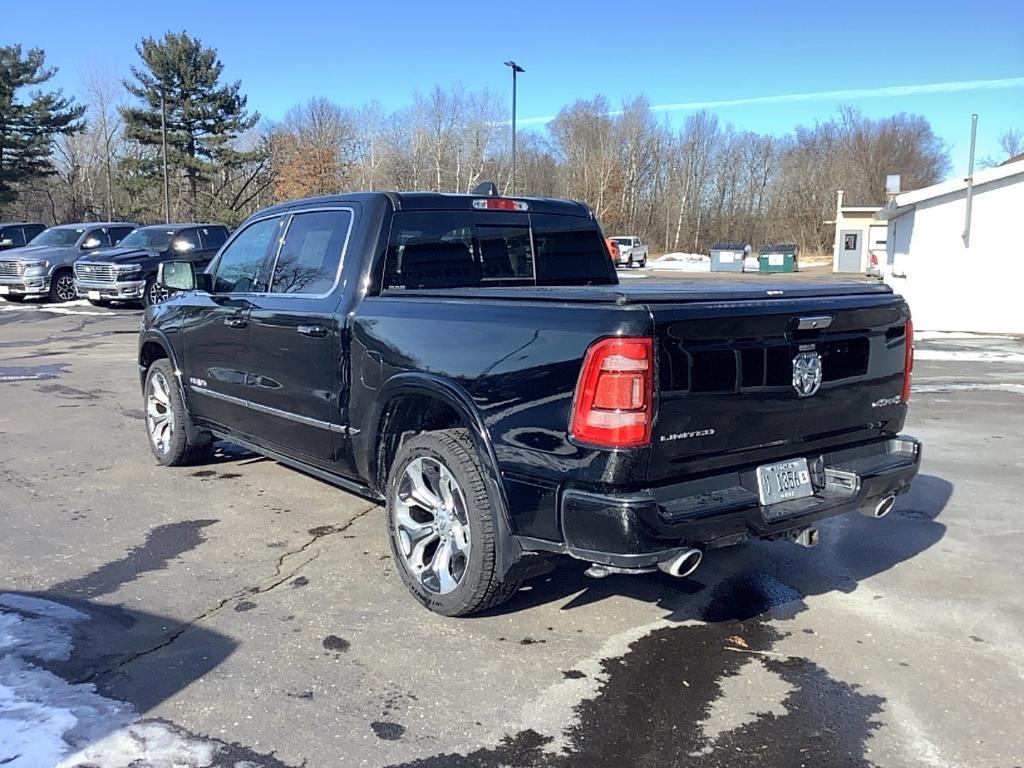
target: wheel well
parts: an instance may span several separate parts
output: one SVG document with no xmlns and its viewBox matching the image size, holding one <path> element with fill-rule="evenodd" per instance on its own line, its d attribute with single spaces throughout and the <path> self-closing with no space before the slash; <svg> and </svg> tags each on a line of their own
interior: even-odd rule
<svg viewBox="0 0 1024 768">
<path fill-rule="evenodd" d="M 160 343 L 153 341 L 146 341 L 140 349 L 139 358 L 139 364 L 143 371 L 147 371 L 153 363 L 160 359 L 168 358 L 169 356 L 166 350 Z"/>
<path fill-rule="evenodd" d="M 424 431 L 443 429 L 462 426 L 467 426 L 457 411 L 444 400 L 424 394 L 411 394 L 398 397 L 389 403 L 381 420 L 377 444 L 377 462 L 376 483 L 379 490 L 384 492 L 391 464 L 402 443 L 411 436 Z"/>
</svg>

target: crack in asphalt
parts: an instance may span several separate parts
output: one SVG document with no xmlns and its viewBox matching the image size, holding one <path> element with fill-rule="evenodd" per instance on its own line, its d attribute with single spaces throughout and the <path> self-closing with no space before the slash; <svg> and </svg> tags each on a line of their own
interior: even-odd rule
<svg viewBox="0 0 1024 768">
<path fill-rule="evenodd" d="M 322 539 L 344 532 L 380 505 L 372 504 L 354 515 L 343 524 L 322 526 L 310 530 L 311 538 L 299 547 L 284 553 L 278 558 L 274 573 L 260 586 L 244 588 L 221 600 L 205 611 L 175 628 L 164 640 L 153 646 L 137 652 L 85 677 L 71 682 L 78 684 L 93 682 L 107 675 L 122 669 L 138 660 L 168 647 L 196 625 L 205 621 L 224 609 L 229 604 L 245 596 L 266 594 L 292 579 L 302 570 L 321 555 L 320 549 L 285 573 L 285 563 L 288 559 L 305 552 L 312 546 Z"/>
</svg>

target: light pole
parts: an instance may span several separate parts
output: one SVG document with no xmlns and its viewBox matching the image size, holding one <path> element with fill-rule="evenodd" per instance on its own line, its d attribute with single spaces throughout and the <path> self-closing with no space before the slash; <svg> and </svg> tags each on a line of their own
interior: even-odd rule
<svg viewBox="0 0 1024 768">
<path fill-rule="evenodd" d="M 509 60 L 503 63 L 511 68 L 513 77 L 512 104 L 512 168 L 511 191 L 513 197 L 516 193 L 516 104 L 517 74 L 526 71 L 513 60 Z"/>
<path fill-rule="evenodd" d="M 169 223 L 170 219 L 169 210 L 170 206 L 169 195 L 169 185 L 167 155 L 166 126 L 166 116 L 164 92 L 161 86 L 160 91 L 161 123 L 161 134 L 162 152 L 164 207 L 165 223 Z"/>
</svg>

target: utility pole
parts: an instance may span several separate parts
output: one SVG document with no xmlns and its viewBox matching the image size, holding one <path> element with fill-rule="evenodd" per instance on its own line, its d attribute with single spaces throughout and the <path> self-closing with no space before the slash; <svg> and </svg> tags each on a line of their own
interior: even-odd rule
<svg viewBox="0 0 1024 768">
<path fill-rule="evenodd" d="M 503 63 L 510 67 L 512 71 L 513 80 L 512 99 L 512 166 L 511 195 L 515 197 L 516 191 L 516 108 L 517 86 L 517 74 L 526 71 L 513 60 L 509 60 Z"/>
<path fill-rule="evenodd" d="M 164 211 L 165 223 L 170 223 L 169 177 L 168 172 L 167 147 L 166 124 L 166 116 L 164 92 L 161 85 L 160 91 L 161 125 L 162 158 L 163 174 Z"/>
<path fill-rule="evenodd" d="M 976 137 L 978 114 L 972 114 L 971 119 L 971 132 L 968 175 L 966 179 L 965 214 L 964 230 L 962 236 L 965 248 L 969 248 L 970 242 L 973 196 L 974 165 L 975 160 Z"/>
</svg>

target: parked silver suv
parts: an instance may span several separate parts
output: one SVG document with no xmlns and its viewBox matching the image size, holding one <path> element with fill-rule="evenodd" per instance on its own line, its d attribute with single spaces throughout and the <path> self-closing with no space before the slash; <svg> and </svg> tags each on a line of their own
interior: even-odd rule
<svg viewBox="0 0 1024 768">
<path fill-rule="evenodd" d="M 619 249 L 619 257 L 617 266 L 637 267 L 645 267 L 648 254 L 648 246 L 642 242 L 640 238 L 633 236 L 613 236 L 611 239 L 615 241 Z"/>
<path fill-rule="evenodd" d="M 21 301 L 30 296 L 47 296 L 50 301 L 69 301 L 76 298 L 73 271 L 74 262 L 85 253 L 116 245 L 139 225 L 129 222 L 103 222 L 61 225 L 47 229 L 32 239 L 26 246 L 5 251 L 0 256 L 0 297 L 9 301 Z"/>
</svg>

